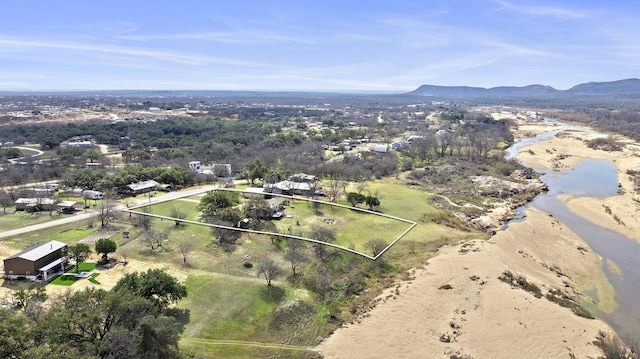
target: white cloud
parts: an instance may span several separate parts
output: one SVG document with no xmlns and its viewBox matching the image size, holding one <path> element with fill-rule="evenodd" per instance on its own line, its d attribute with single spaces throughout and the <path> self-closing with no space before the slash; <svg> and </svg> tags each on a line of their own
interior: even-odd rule
<svg viewBox="0 0 640 359">
<path fill-rule="evenodd" d="M 74 52 L 94 52 L 121 55 L 129 56 L 137 58 L 142 58 L 151 59 L 163 62 L 170 62 L 185 65 L 198 66 L 214 64 L 222 64 L 238 66 L 257 66 L 257 63 L 241 60 L 207 55 L 183 53 L 174 51 L 163 51 L 140 48 L 126 47 L 111 45 L 100 45 L 72 42 L 47 41 L 28 39 L 6 38 L 0 38 L 0 45 L 14 50 L 18 49 L 24 51 L 42 49 L 49 49 L 66 50 Z"/>
<path fill-rule="evenodd" d="M 567 8 L 551 6 L 535 5 L 518 5 L 505 1 L 497 1 L 501 6 L 500 10 L 507 10 L 525 15 L 526 16 L 534 18 L 539 17 L 551 17 L 566 20 L 573 20 L 585 18 L 589 16 L 589 13 L 583 10 L 578 10 Z"/>
<path fill-rule="evenodd" d="M 268 31 L 253 29 L 244 29 L 236 31 L 211 31 L 184 33 L 150 34 L 141 34 L 139 35 L 131 34 L 115 36 L 115 38 L 127 40 L 140 41 L 167 40 L 193 40 L 208 41 L 232 44 L 247 44 L 270 43 L 287 43 L 310 44 L 315 44 L 314 41 L 300 37 L 284 35 Z"/>
</svg>

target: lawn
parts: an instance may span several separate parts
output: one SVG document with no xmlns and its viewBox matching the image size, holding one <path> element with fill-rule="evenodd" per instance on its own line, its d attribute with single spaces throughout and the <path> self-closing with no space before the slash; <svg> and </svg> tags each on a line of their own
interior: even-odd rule
<svg viewBox="0 0 640 359">
<path fill-rule="evenodd" d="M 293 288 L 279 281 L 269 292 L 263 279 L 255 278 L 243 278 L 193 270 L 185 282 L 189 295 L 178 303 L 178 307 L 190 310 L 190 321 L 184 333 L 184 337 L 214 340 L 227 340 L 300 345 L 312 345 L 316 337 L 326 334 L 329 329 L 326 325 L 312 322 L 316 308 L 307 290 Z M 285 318 L 294 319 L 290 324 Z"/>
<path fill-rule="evenodd" d="M 171 216 L 171 210 L 175 208 L 185 213 L 186 215 L 185 220 L 198 221 L 198 211 L 196 208 L 198 204 L 199 198 L 187 197 L 186 198 L 163 202 L 156 204 L 150 205 L 145 208 L 148 208 L 150 213 L 165 216 Z M 144 211 L 145 207 L 135 208 L 136 211 Z"/>
<path fill-rule="evenodd" d="M 84 220 L 79 222 L 71 223 L 43 229 L 36 231 L 29 232 L 24 234 L 13 236 L 2 239 L 2 242 L 13 248 L 19 249 L 23 249 L 35 244 L 55 240 L 69 244 L 73 244 L 93 233 L 99 229 L 99 225 L 89 228 Z"/>
<path fill-rule="evenodd" d="M 97 267 L 97 263 L 89 262 L 83 262 L 79 264 L 77 271 L 75 266 L 71 267 L 66 273 L 70 273 L 89 272 L 93 270 Z M 63 274 L 49 283 L 57 285 L 70 286 L 80 279 L 74 276 L 68 276 Z M 95 282 L 90 279 L 95 279 L 99 274 L 95 273 L 88 279 L 93 282 Z"/>
<path fill-rule="evenodd" d="M 41 212 L 31 213 L 24 211 L 17 211 L 13 214 L 13 209 L 8 209 L 7 213 L 3 214 L 0 211 L 0 227 L 4 231 L 25 227 L 30 225 L 42 223 L 63 218 L 68 215 L 61 215 L 55 214 L 50 217 L 49 212 Z"/>
</svg>

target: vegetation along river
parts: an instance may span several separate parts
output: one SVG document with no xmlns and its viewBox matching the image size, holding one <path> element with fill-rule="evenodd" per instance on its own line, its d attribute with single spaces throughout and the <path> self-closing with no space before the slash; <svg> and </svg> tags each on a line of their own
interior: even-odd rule
<svg viewBox="0 0 640 359">
<path fill-rule="evenodd" d="M 548 192 L 538 195 L 533 201 L 517 210 L 523 214 L 526 208 L 532 207 L 547 213 L 579 235 L 603 260 L 603 269 L 616 294 L 617 309 L 613 312 L 599 314 L 624 339 L 637 340 L 640 336 L 640 244 L 621 234 L 597 225 L 585 218 L 571 212 L 557 197 L 561 195 L 569 195 L 575 197 L 608 197 L 617 195 L 618 185 L 615 165 L 609 161 L 597 159 L 585 159 L 574 167 L 561 171 L 547 171 L 535 169 L 542 174 L 541 178 L 548 186 Z M 568 128 L 568 126 L 533 137 L 520 140 L 507 150 L 507 158 L 514 158 L 520 149 L 549 138 Z M 613 263 L 618 270 L 613 271 L 607 262 Z M 520 217 L 513 221 L 524 220 Z"/>
</svg>

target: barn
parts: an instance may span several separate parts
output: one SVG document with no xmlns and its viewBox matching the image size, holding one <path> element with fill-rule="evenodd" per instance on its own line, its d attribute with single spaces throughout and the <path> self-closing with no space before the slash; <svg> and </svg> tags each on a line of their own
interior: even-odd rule
<svg viewBox="0 0 640 359">
<path fill-rule="evenodd" d="M 46 243 L 36 245 L 4 259 L 4 275 L 6 279 L 26 279 L 34 281 L 42 281 L 46 282 L 54 278 L 57 273 L 63 272 L 67 264 L 67 259 L 65 255 L 67 244 L 53 240 Z"/>
</svg>

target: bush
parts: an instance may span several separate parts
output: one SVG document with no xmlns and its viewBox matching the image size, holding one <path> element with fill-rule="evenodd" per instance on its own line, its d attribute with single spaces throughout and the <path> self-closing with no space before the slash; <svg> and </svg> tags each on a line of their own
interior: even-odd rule
<svg viewBox="0 0 640 359">
<path fill-rule="evenodd" d="M 520 275 L 514 275 L 511 271 L 506 270 L 498 279 L 511 285 L 515 287 L 518 287 L 527 291 L 533 294 L 537 298 L 542 298 L 542 291 L 538 286 L 533 283 L 529 282 L 524 276 Z"/>
</svg>

